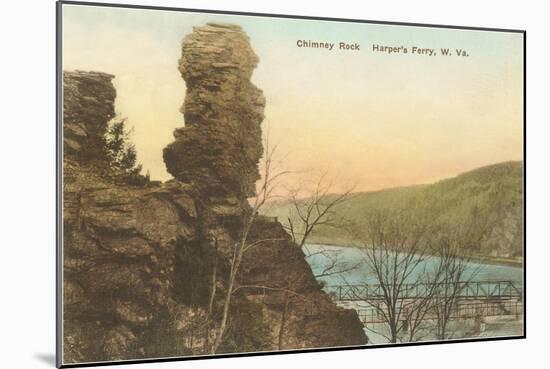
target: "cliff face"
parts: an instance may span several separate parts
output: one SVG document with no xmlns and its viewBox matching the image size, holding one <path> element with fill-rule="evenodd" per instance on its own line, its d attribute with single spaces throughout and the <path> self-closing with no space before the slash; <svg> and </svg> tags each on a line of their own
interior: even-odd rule
<svg viewBox="0 0 550 369">
<path fill-rule="evenodd" d="M 167 167 L 176 179 L 159 185 L 132 186 L 113 181 L 87 162 L 89 158 L 101 154 L 97 146 L 91 149 L 92 142 L 99 142 L 112 116 L 115 93 L 110 75 L 92 72 L 64 73 L 64 131 L 65 146 L 64 165 L 64 363 L 207 354 L 221 314 L 232 247 L 239 238 L 243 215 L 251 212 L 246 198 L 253 194 L 258 173 L 257 164 L 262 152 L 260 123 L 263 118 L 264 96 L 250 82 L 252 71 L 258 61 L 240 27 L 224 25 L 208 25 L 197 29 L 183 41 L 180 69 L 188 87 L 184 110 L 186 126 L 175 131 L 175 141 L 166 148 L 164 155 Z M 316 282 L 303 254 L 275 220 L 261 217 L 254 222 L 248 242 L 262 241 L 262 245 L 246 253 L 237 278 L 237 288 L 231 305 L 230 324 L 218 353 L 366 344 L 362 325 L 355 312 L 336 307 Z"/>
<path fill-rule="evenodd" d="M 107 127 L 105 123 L 115 116 L 114 103 L 116 92 L 111 82 L 114 76 L 104 73 L 75 71 L 77 72 L 64 72 L 63 78 L 64 88 L 64 101 L 63 105 L 64 121 L 64 155 L 75 157 L 81 161 L 96 159 L 102 155 L 101 150 L 104 146 L 104 138 Z"/>
</svg>

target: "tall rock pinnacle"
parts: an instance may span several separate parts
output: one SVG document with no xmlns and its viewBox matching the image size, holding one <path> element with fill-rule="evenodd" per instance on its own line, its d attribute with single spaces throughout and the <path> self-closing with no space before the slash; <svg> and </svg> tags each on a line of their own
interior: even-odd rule
<svg viewBox="0 0 550 369">
<path fill-rule="evenodd" d="M 175 140 L 164 149 L 164 159 L 168 172 L 182 182 L 194 184 L 205 196 L 246 198 L 254 195 L 254 185 L 259 176 L 258 163 L 263 151 L 260 125 L 264 117 L 265 99 L 261 91 L 250 82 L 253 71 L 259 60 L 251 47 L 248 37 L 239 26 L 213 23 L 200 27 L 195 27 L 193 32 L 185 37 L 182 44 L 182 55 L 179 61 L 179 69 L 187 87 L 185 101 L 181 109 L 185 119 L 185 126 L 174 130 Z"/>
</svg>

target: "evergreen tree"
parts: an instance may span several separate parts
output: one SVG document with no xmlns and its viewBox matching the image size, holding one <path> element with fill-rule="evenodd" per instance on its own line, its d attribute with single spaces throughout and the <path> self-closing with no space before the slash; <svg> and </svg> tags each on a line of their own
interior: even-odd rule
<svg viewBox="0 0 550 369">
<path fill-rule="evenodd" d="M 105 138 L 105 143 L 106 153 L 109 167 L 115 174 L 125 176 L 128 181 L 135 182 L 143 182 L 146 178 L 141 175 L 142 165 L 137 163 L 137 154 L 134 144 L 131 143 L 129 138 L 132 132 L 126 128 L 127 118 L 120 118 L 112 120 L 107 130 Z"/>
</svg>

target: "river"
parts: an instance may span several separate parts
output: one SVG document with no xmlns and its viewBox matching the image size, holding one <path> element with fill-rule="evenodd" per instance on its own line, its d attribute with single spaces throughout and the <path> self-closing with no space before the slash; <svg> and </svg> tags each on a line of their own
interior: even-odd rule
<svg viewBox="0 0 550 369">
<path fill-rule="evenodd" d="M 328 285 L 338 285 L 346 282 L 352 284 L 377 284 L 376 278 L 372 274 L 366 264 L 360 262 L 365 258 L 360 249 L 354 247 L 332 246 L 316 244 L 307 244 L 304 248 L 304 253 L 311 256 L 306 258 L 312 269 L 314 274 L 318 275 L 333 261 L 335 257 L 338 258 L 338 263 L 342 265 L 352 266 L 360 263 L 356 268 L 348 272 L 340 273 L 320 278 Z M 487 264 L 479 262 L 469 262 L 464 277 L 465 280 L 479 281 L 511 281 L 519 287 L 521 287 L 523 279 L 523 272 L 522 268 L 507 265 Z M 418 270 L 429 269 L 433 268 L 438 262 L 438 257 L 428 257 L 419 265 Z M 412 275 L 409 279 L 414 280 L 415 275 Z"/>
<path fill-rule="evenodd" d="M 366 263 L 360 263 L 364 258 L 362 251 L 355 247 L 332 246 L 315 244 L 308 244 L 303 248 L 308 261 L 315 275 L 321 274 L 337 258 L 338 267 L 343 268 L 356 267 L 349 271 L 318 278 L 325 285 L 324 289 L 329 293 L 329 286 L 352 284 L 379 284 Z M 500 336 L 521 335 L 523 330 L 522 316 L 486 317 L 479 326 L 473 325 L 473 320 L 454 321 L 449 324 L 453 326 L 453 334 L 450 338 L 496 337 Z M 473 281 L 509 281 L 522 290 L 523 278 L 523 268 L 505 265 L 490 264 L 479 262 L 469 262 L 462 279 Z M 387 337 L 389 333 L 385 324 L 377 323 L 373 324 L 367 323 L 364 328 L 371 344 L 383 344 L 388 343 Z M 437 257 L 429 256 L 415 270 L 429 270 L 437 265 L 439 261 Z M 337 302 L 341 306 L 358 310 L 372 309 L 367 304 L 359 302 Z M 432 332 L 424 336 L 422 340 L 437 340 Z M 418 274 L 412 274 L 408 282 L 414 282 Z"/>
</svg>

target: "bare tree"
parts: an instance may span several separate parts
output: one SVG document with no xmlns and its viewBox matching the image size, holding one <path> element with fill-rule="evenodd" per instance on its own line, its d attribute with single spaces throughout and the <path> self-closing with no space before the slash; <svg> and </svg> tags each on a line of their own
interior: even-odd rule
<svg viewBox="0 0 550 369">
<path fill-rule="evenodd" d="M 288 317 L 290 313 L 292 304 L 296 298 L 300 298 L 303 300 L 308 300 L 305 296 L 299 293 L 297 287 L 302 281 L 305 275 L 305 271 L 298 276 L 294 278 L 288 276 L 286 282 L 286 286 L 283 293 L 283 300 L 281 314 L 279 322 L 279 328 L 277 336 L 277 346 L 279 350 L 284 349 L 284 339 Z"/>
<path fill-rule="evenodd" d="M 346 273 L 358 268 L 361 262 L 351 263 L 342 258 L 342 250 L 325 248 L 320 248 L 313 250 L 307 246 L 307 242 L 313 231 L 319 227 L 329 227 L 341 229 L 347 229 L 350 223 L 336 211 L 337 207 L 352 198 L 352 187 L 339 194 L 332 193 L 332 184 L 327 179 L 327 173 L 325 172 L 319 175 L 312 190 L 308 191 L 300 187 L 291 190 L 289 194 L 290 209 L 284 227 L 291 236 L 295 244 L 304 251 L 306 258 L 316 271 L 314 277 L 318 279 Z M 318 257 L 320 259 L 318 263 L 311 261 Z"/>
<path fill-rule="evenodd" d="M 263 239 L 252 242 L 249 241 L 249 235 L 252 227 L 258 216 L 259 212 L 265 204 L 273 195 L 276 182 L 283 176 L 289 173 L 288 171 L 280 171 L 275 174 L 273 166 L 276 149 L 269 146 L 269 139 L 265 139 L 265 158 L 263 162 L 263 176 L 257 188 L 256 195 L 250 202 L 250 208 L 243 212 L 240 235 L 232 250 L 232 255 L 229 266 L 229 274 L 227 280 L 227 285 L 223 301 L 223 309 L 219 327 L 215 333 L 215 337 L 211 349 L 211 353 L 215 354 L 218 350 L 223 340 L 224 335 L 226 331 L 231 307 L 232 298 L 237 289 L 236 280 L 245 253 L 253 248 L 271 241 L 278 241 L 281 239 Z M 245 188 L 249 184 L 243 184 L 243 192 Z"/>
<path fill-rule="evenodd" d="M 437 286 L 436 290 L 432 298 L 433 302 L 433 310 L 436 320 L 436 334 L 438 339 L 443 340 L 450 338 L 455 332 L 449 331 L 449 323 L 459 307 L 459 303 L 463 292 L 479 271 L 479 267 L 473 267 L 470 263 L 472 258 L 468 256 L 465 247 L 474 235 L 473 231 L 468 226 L 467 228 L 455 226 L 452 230 L 441 231 L 436 240 L 434 252 L 437 256 L 438 260 L 437 265 L 433 274 L 432 283 Z M 482 239 L 481 235 L 475 235 L 475 239 Z M 484 233 L 490 229 L 483 229 Z"/>
<path fill-rule="evenodd" d="M 431 230 L 431 223 L 420 217 L 412 217 L 409 211 L 398 211 L 378 210 L 367 216 L 365 237 L 361 249 L 363 256 L 364 262 L 371 272 L 377 286 L 381 292 L 379 296 L 364 296 L 368 304 L 374 309 L 388 327 L 389 335 L 379 332 L 374 332 L 385 337 L 390 342 L 397 343 L 403 329 L 410 330 L 409 324 L 406 319 L 416 316 L 413 332 L 417 332 L 419 323 L 426 310 L 427 305 L 409 304 L 407 315 L 405 317 L 406 310 L 404 305 L 411 291 L 411 286 L 417 286 L 422 284 L 425 273 L 425 262 L 429 257 L 423 244 Z M 407 321 L 405 326 L 402 321 Z M 371 281 L 365 281 L 366 285 Z"/>
<path fill-rule="evenodd" d="M 263 291 L 264 295 L 266 291 L 278 292 L 282 293 L 281 313 L 279 323 L 279 327 L 277 335 L 277 345 L 279 350 L 284 349 L 283 345 L 286 328 L 286 324 L 291 311 L 292 304 L 299 300 L 303 303 L 313 304 L 315 302 L 299 291 L 300 290 L 299 286 L 303 279 L 306 275 L 306 271 L 304 271 L 298 276 L 293 277 L 289 276 L 285 279 L 285 283 L 275 286 L 269 286 L 264 284 L 252 285 L 240 285 L 234 289 L 234 292 L 243 289 L 254 289 L 258 291 Z"/>
<path fill-rule="evenodd" d="M 313 267 L 314 276 L 317 280 L 338 275 L 342 275 L 357 269 L 361 266 L 362 261 L 350 262 L 344 256 L 344 250 L 336 248 L 324 247 L 319 247 L 313 251 L 309 246 L 305 245 L 303 249 L 306 259 L 308 259 L 308 263 Z M 314 260 L 319 257 L 319 261 Z"/>
<path fill-rule="evenodd" d="M 301 248 L 306 244 L 308 238 L 315 229 L 321 226 L 341 228 L 346 222 L 344 218 L 338 215 L 335 209 L 338 205 L 343 203 L 351 198 L 352 188 L 338 194 L 332 193 L 332 186 L 327 180 L 327 174 L 323 173 L 319 177 L 312 191 L 307 192 L 300 188 L 291 190 L 289 195 L 290 201 L 290 213 L 287 218 L 285 228 L 290 234 L 294 242 Z"/>
<path fill-rule="evenodd" d="M 424 266 L 421 276 L 417 279 L 421 281 L 420 285 L 414 287 L 420 292 L 420 296 L 416 296 L 416 298 L 408 301 L 404 301 L 402 309 L 403 321 L 403 335 L 406 335 L 405 341 L 410 342 L 414 342 L 422 339 L 429 334 L 431 327 L 427 322 L 431 317 L 436 301 L 434 297 L 438 291 L 438 287 L 437 283 L 431 283 L 430 274 Z M 432 277 L 438 278 L 437 272 Z"/>
<path fill-rule="evenodd" d="M 320 270 L 314 274 L 316 279 L 342 274 L 358 268 L 361 262 L 353 263 L 347 262 L 342 258 L 341 250 L 331 250 L 323 248 L 313 251 L 306 245 L 308 238 L 316 228 L 321 226 L 334 227 L 344 227 L 345 219 L 338 215 L 334 208 L 350 199 L 352 190 L 347 190 L 339 194 L 331 194 L 331 184 L 327 182 L 327 174 L 323 173 L 318 178 L 312 191 L 307 192 L 300 188 L 291 190 L 289 195 L 290 209 L 286 222 L 283 226 L 291 236 L 294 243 L 304 251 L 306 257 L 311 264 L 313 258 L 320 257 L 319 265 Z M 278 338 L 278 348 L 283 349 L 284 336 L 287 319 L 293 300 L 304 297 L 295 290 L 300 283 L 304 275 L 287 278 L 283 299 L 283 305 L 280 320 Z"/>
</svg>

